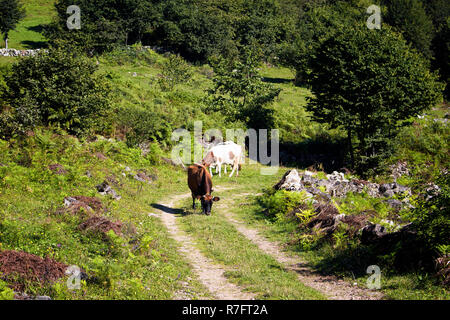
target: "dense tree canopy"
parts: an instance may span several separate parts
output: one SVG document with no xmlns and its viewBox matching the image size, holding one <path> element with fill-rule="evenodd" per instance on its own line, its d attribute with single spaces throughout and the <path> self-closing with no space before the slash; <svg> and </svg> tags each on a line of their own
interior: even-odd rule
<svg viewBox="0 0 450 320">
<path fill-rule="evenodd" d="M 25 11 L 21 3 L 17 0 L 0 0 L 0 31 L 4 37 L 6 48 L 8 48 L 8 33 L 12 30 L 14 30 L 18 22 L 25 17 Z"/>
<path fill-rule="evenodd" d="M 388 9 L 384 21 L 397 28 L 402 31 L 403 35 L 407 41 L 411 42 L 416 49 L 420 52 L 429 60 L 432 56 L 431 44 L 433 39 L 434 29 L 432 19 L 428 16 L 422 3 L 420 0 L 388 0 L 387 3 Z"/>
<path fill-rule="evenodd" d="M 42 51 L 35 56 L 23 58 L 13 65 L 12 70 L 6 77 L 6 92 L 2 92 L 2 100 L 5 108 L 1 115 L 0 122 L 3 135 L 7 135 L 24 132 L 40 125 L 55 125 L 63 128 L 74 134 L 81 134 L 90 129 L 101 129 L 99 121 L 109 106 L 110 89 L 104 79 L 96 73 L 97 67 L 93 61 L 83 56 L 74 49 L 64 50 L 60 48 L 52 48 L 46 52 Z"/>
<path fill-rule="evenodd" d="M 341 127 L 347 131 L 351 150 L 356 141 L 356 149 L 358 156 L 357 163 L 362 171 L 373 168 L 383 157 L 390 139 L 395 135 L 396 128 L 411 116 L 415 116 L 439 102 L 443 85 L 437 81 L 437 76 L 429 71 L 423 57 L 412 50 L 401 37 L 386 27 L 381 30 L 370 30 L 360 24 L 341 28 L 334 35 L 322 43 L 316 52 L 316 57 L 309 62 L 309 67 L 312 71 L 310 78 L 310 83 L 315 97 L 310 100 L 307 108 L 313 112 L 317 120 L 329 123 L 334 127 Z"/>
</svg>

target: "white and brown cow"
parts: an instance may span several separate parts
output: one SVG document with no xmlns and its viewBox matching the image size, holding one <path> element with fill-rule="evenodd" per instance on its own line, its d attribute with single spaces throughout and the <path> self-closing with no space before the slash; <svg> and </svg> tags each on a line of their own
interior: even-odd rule
<svg viewBox="0 0 450 320">
<path fill-rule="evenodd" d="M 205 157 L 202 162 L 202 164 L 210 169 L 210 173 L 212 176 L 212 167 L 217 166 L 219 174 L 219 177 L 221 177 L 221 168 L 223 164 L 225 166 L 224 171 L 226 175 L 226 165 L 232 165 L 232 171 L 229 177 L 233 177 L 232 176 L 236 170 L 236 176 L 238 176 L 239 172 L 242 154 L 242 147 L 230 141 L 227 142 L 221 143 L 211 148 L 207 153 Z"/>
</svg>

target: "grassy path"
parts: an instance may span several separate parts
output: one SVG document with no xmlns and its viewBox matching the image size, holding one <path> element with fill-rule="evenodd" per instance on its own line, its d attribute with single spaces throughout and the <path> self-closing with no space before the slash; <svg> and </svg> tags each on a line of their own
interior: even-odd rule
<svg viewBox="0 0 450 320">
<path fill-rule="evenodd" d="M 223 265 L 224 275 L 229 281 L 254 293 L 256 299 L 325 299 L 324 295 L 318 291 L 307 286 L 298 280 L 296 273 L 287 269 L 273 257 L 263 251 L 243 235 L 220 213 L 230 202 L 223 202 L 222 207 L 215 207 L 213 216 L 206 216 L 189 211 L 185 206 L 183 210 L 178 210 L 180 227 L 192 238 L 196 241 L 198 247 L 203 255 L 216 264 Z M 190 201 L 186 199 L 182 202 L 187 205 Z M 221 190 L 217 185 L 216 190 Z"/>
<path fill-rule="evenodd" d="M 257 224 L 250 223 L 238 213 L 246 204 L 245 195 L 254 195 L 277 180 L 279 176 L 263 177 L 259 175 L 259 167 L 249 168 L 241 177 L 231 179 L 214 177 L 214 187 L 216 194 L 221 197 L 221 201 L 214 205 L 212 216 L 202 215 L 199 210 L 195 211 L 191 209 L 190 193 L 171 197 L 160 204 L 153 205 L 172 238 L 179 244 L 179 250 L 187 259 L 200 282 L 218 299 L 293 299 L 297 300 L 312 299 L 328 299 L 363 300 L 381 299 L 382 295 L 378 292 L 371 291 L 335 277 L 316 274 L 298 255 L 282 251 L 280 242 L 265 237 Z"/>
<path fill-rule="evenodd" d="M 191 237 L 178 228 L 176 220 L 178 219 L 176 215 L 180 210 L 173 209 L 174 205 L 184 198 L 190 197 L 190 193 L 183 195 L 175 196 L 170 199 L 165 201 L 161 204 L 152 205 L 159 211 L 162 221 L 172 238 L 178 242 L 179 246 L 179 251 L 190 263 L 199 280 L 210 292 L 216 299 L 223 300 L 250 300 L 255 297 L 252 293 L 246 292 L 234 284 L 229 282 L 224 275 L 225 269 L 204 256 L 196 247 Z M 183 300 L 186 296 L 181 292 L 176 295 Z"/>
<path fill-rule="evenodd" d="M 269 240 L 259 234 L 257 230 L 249 228 L 245 223 L 237 218 L 230 210 L 226 210 L 226 207 L 235 207 L 233 206 L 223 206 L 220 212 L 240 233 L 253 243 L 257 245 L 260 250 L 273 257 L 288 270 L 298 274 L 298 279 L 304 284 L 321 292 L 330 299 L 337 300 L 374 300 L 381 299 L 383 295 L 378 292 L 365 289 L 353 286 L 349 283 L 335 277 L 319 275 L 311 270 L 311 268 L 307 267 L 305 262 L 298 257 L 288 255 L 282 251 L 280 244 Z M 247 194 L 242 194 L 239 196 L 244 196 Z M 238 201 L 239 198 L 233 201 Z"/>
</svg>

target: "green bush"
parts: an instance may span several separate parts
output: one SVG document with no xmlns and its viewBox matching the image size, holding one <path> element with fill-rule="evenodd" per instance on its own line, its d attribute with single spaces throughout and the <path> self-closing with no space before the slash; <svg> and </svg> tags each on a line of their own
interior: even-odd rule
<svg viewBox="0 0 450 320">
<path fill-rule="evenodd" d="M 167 60 L 162 63 L 162 71 L 159 75 L 158 82 L 159 85 L 163 91 L 169 91 L 173 90 L 176 85 L 184 83 L 188 83 L 192 77 L 193 73 L 191 68 L 189 65 L 181 56 L 172 54 L 168 54 Z"/>
<path fill-rule="evenodd" d="M 300 205 L 309 203 L 307 198 L 305 192 L 295 192 L 283 190 L 276 191 L 272 190 L 259 198 L 259 202 L 262 207 L 266 209 L 266 213 L 268 217 L 275 220 L 284 221 L 286 218 L 287 214 Z"/>
<path fill-rule="evenodd" d="M 444 246 L 450 245 L 450 175 L 446 174 L 440 177 L 436 182 L 440 189 L 439 195 L 430 195 L 433 197 L 428 200 L 425 199 L 419 202 L 413 213 L 415 217 L 415 221 L 413 222 L 418 231 L 418 235 L 431 250 L 437 251 Z"/>
<path fill-rule="evenodd" d="M 15 297 L 14 291 L 8 287 L 7 286 L 7 285 L 4 281 L 0 280 L 0 300 L 14 300 L 14 295 Z"/>
<path fill-rule="evenodd" d="M 55 47 L 45 51 L 41 51 L 35 56 L 23 58 L 13 65 L 11 73 L 6 76 L 7 91 L 4 95 L 8 109 L 2 112 L 2 135 L 5 136 L 14 133 L 22 133 L 41 125 L 55 125 L 67 130 L 73 134 L 80 135 L 90 130 L 101 130 L 105 128 L 108 110 L 110 103 L 110 88 L 102 76 L 96 73 L 97 67 L 93 62 L 72 48 L 64 49 L 60 47 Z"/>
</svg>

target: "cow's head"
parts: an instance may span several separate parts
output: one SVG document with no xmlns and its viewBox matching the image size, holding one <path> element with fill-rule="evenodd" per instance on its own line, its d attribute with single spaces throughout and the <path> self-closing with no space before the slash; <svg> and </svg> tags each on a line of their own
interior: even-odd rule
<svg viewBox="0 0 450 320">
<path fill-rule="evenodd" d="M 201 201 L 202 209 L 204 214 L 209 215 L 211 214 L 211 210 L 213 202 L 219 201 L 221 199 L 218 197 L 213 197 L 210 195 L 205 195 L 201 197 Z"/>
<path fill-rule="evenodd" d="M 213 163 L 215 162 L 215 157 L 212 151 L 208 152 L 206 156 L 202 161 L 202 165 L 206 166 L 207 167 L 208 167 Z"/>
</svg>

